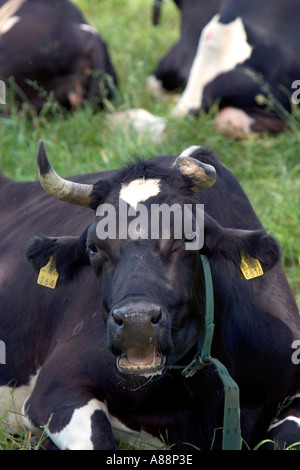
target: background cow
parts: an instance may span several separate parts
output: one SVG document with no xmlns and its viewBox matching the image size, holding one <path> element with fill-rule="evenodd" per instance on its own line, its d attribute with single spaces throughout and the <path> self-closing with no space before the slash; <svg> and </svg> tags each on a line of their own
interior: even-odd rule
<svg viewBox="0 0 300 470">
<path fill-rule="evenodd" d="M 26 414 L 25 423 L 29 426 L 45 426 L 52 441 L 60 449 L 115 449 L 112 429 L 141 437 L 158 445 L 161 439 L 178 449 L 190 449 L 189 444 L 204 449 L 219 448 L 224 406 L 222 385 L 212 366 L 206 367 L 191 378 L 186 378 L 172 365 L 187 366 L 197 352 L 203 333 L 204 298 L 203 281 L 198 250 L 185 250 L 188 240 L 172 235 L 168 238 L 143 239 L 141 226 L 135 226 L 132 237 L 100 238 L 98 229 L 105 216 L 101 208 L 113 207 L 118 216 L 121 202 L 128 208 L 128 230 L 139 202 L 149 208 L 154 204 L 204 204 L 204 245 L 199 251 L 209 259 L 213 278 L 215 305 L 215 331 L 211 355 L 222 361 L 240 388 L 242 437 L 250 449 L 264 438 L 281 402 L 299 391 L 299 367 L 292 360 L 292 342 L 300 338 L 300 316 L 280 263 L 277 243 L 263 229 L 241 187 L 226 167 L 209 151 L 200 147 L 188 148 L 177 157 L 157 157 L 148 161 L 140 160 L 120 170 L 64 180 L 55 173 L 46 157 L 44 146 L 40 143 L 38 157 L 40 179 L 45 189 L 61 201 L 48 197 L 36 183 L 17 183 L 0 176 L 0 250 L 1 266 L 0 289 L 0 338 L 6 345 L 6 364 L 0 366 L 0 393 L 2 405 L 11 406 L 11 387 L 17 385 L 13 400 Z M 299 440 L 297 399 L 272 426 L 270 433 L 282 446 Z M 264 275 L 253 279 L 242 278 L 240 269 L 241 251 L 261 261 Z M 58 273 L 57 287 L 50 289 L 37 284 L 37 275 L 27 261 L 26 255 L 37 271 L 51 262 L 51 273 Z"/>
<path fill-rule="evenodd" d="M 28 102 L 39 112 L 52 92 L 59 103 L 68 109 L 78 106 L 86 100 L 91 100 L 98 104 L 111 97 L 117 78 L 105 44 L 95 28 L 86 21 L 78 9 L 68 0 L 53 1 L 49 0 L 1 0 L 0 6 L 0 76 L 7 84 L 7 88 L 12 88 L 19 102 Z"/>
<path fill-rule="evenodd" d="M 175 2 L 181 10 L 181 39 L 159 64 L 150 80 L 150 85 L 156 89 L 161 85 L 166 89 L 171 90 L 183 85 L 188 78 L 184 92 L 172 113 L 175 116 L 183 116 L 190 112 L 196 112 L 200 109 L 208 110 L 213 103 L 218 102 L 221 110 L 217 120 L 218 124 L 239 129 L 246 134 L 252 131 L 264 131 L 277 132 L 285 126 L 286 112 L 291 110 L 291 88 L 293 83 L 300 75 L 300 63 L 297 51 L 300 8 L 298 0 L 267 0 L 263 2 L 256 0 L 230 0 L 207 2 L 203 0 L 187 0 Z"/>
<path fill-rule="evenodd" d="M 160 61 L 153 75 L 149 77 L 149 85 L 151 88 L 152 82 L 155 88 L 155 82 L 159 81 L 159 86 L 166 90 L 173 91 L 184 86 L 188 78 L 196 53 L 200 35 L 204 27 L 219 10 L 225 0 L 213 0 L 209 2 L 200 0 L 174 0 L 174 2 L 179 9 L 181 18 L 180 31 L 180 37 L 178 41 Z M 163 8 L 163 4 L 161 4 L 160 8 Z"/>
</svg>

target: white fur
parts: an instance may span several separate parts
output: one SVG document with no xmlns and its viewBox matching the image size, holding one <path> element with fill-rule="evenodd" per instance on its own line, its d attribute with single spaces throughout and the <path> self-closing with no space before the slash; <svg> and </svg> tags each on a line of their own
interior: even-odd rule
<svg viewBox="0 0 300 470">
<path fill-rule="evenodd" d="M 172 116 L 185 116 L 191 109 L 200 109 L 202 105 L 203 91 L 205 86 L 220 74 L 234 69 L 236 65 L 242 63 L 252 55 L 252 48 L 248 43 L 245 29 L 241 18 L 237 18 L 232 22 L 228 24 L 223 24 L 219 22 L 219 15 L 215 15 L 209 23 L 205 26 L 200 37 L 198 47 L 190 73 L 187 85 L 181 98 L 175 107 L 172 112 Z"/>
<path fill-rule="evenodd" d="M 106 404 L 96 399 L 92 399 L 84 406 L 78 409 L 75 409 L 71 419 L 67 426 L 59 432 L 55 433 L 47 433 L 53 442 L 56 444 L 59 449 L 64 450 L 68 449 L 73 450 L 93 450 L 91 420 L 94 412 L 98 410 L 103 411 L 111 425 L 114 437 L 117 439 L 121 439 L 132 445 L 137 445 L 145 447 L 143 448 L 160 447 L 164 444 L 157 438 L 144 431 L 138 432 L 129 428 L 116 418 L 109 414 Z"/>
<path fill-rule="evenodd" d="M 17 16 L 13 16 L 9 18 L 5 21 L 6 22 L 0 24 L 0 35 L 4 35 L 5 34 L 9 31 L 19 22 L 21 18 Z"/>
<path fill-rule="evenodd" d="M 79 29 L 82 29 L 80 30 L 85 31 L 95 35 L 98 34 L 97 29 L 93 26 L 89 24 L 83 23 L 79 25 Z"/>
<path fill-rule="evenodd" d="M 123 183 L 121 189 L 120 194 L 120 198 L 126 202 L 136 210 L 138 203 L 145 201 L 149 198 L 158 194 L 160 190 L 160 179 L 138 179 L 126 184 Z"/>
<path fill-rule="evenodd" d="M 300 428 L 300 418 L 296 417 L 291 415 L 281 420 L 277 420 L 272 423 L 269 428 L 268 431 L 272 430 L 272 429 L 281 425 L 285 422 L 288 421 L 290 421 L 296 423 Z"/>
<path fill-rule="evenodd" d="M 5 34 L 9 31 L 20 21 L 20 17 L 15 15 L 17 14 L 16 13 L 24 3 L 27 0 L 11 0 L 7 2 L 0 8 L 0 37 Z"/>
<path fill-rule="evenodd" d="M 103 411 L 107 417 L 108 413 L 106 405 L 102 402 L 96 399 L 92 399 L 84 406 L 78 409 L 75 409 L 68 425 L 59 432 L 55 433 L 46 432 L 57 447 L 62 450 L 93 450 L 91 421 L 92 415 L 98 410 Z"/>
</svg>

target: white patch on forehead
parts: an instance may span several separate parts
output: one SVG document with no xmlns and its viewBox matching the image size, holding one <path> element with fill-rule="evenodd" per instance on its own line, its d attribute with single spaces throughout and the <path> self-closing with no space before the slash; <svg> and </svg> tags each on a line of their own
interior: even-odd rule
<svg viewBox="0 0 300 470">
<path fill-rule="evenodd" d="M 35 375 L 30 377 L 28 384 L 13 388 L 6 386 L 0 386 L 0 419 L 7 411 L 7 415 L 3 423 L 5 428 L 7 427 L 11 431 L 19 431 L 22 424 L 22 414 L 23 404 L 28 397 L 32 392 L 35 385 L 37 379 L 38 373 Z"/>
<path fill-rule="evenodd" d="M 200 109 L 202 104 L 203 92 L 205 86 L 220 74 L 234 69 L 238 64 L 242 63 L 251 56 L 253 47 L 248 44 L 246 32 L 241 18 L 237 18 L 232 22 L 228 24 L 223 24 L 219 22 L 219 15 L 215 15 L 209 23 L 205 26 L 200 37 L 197 51 L 195 56 L 186 87 L 182 96 L 172 112 L 172 116 L 183 116 L 193 109 Z"/>
<path fill-rule="evenodd" d="M 123 183 L 121 189 L 120 194 L 120 198 L 126 202 L 131 206 L 136 209 L 139 203 L 145 201 L 151 197 L 157 195 L 160 191 L 160 179 L 137 179 L 127 184 Z"/>
<path fill-rule="evenodd" d="M 20 8 L 26 0 L 11 0 L 7 2 L 0 8 L 0 36 L 3 35 L 9 31 L 15 24 L 19 22 L 21 18 L 20 17 L 15 15 L 16 13 Z"/>
</svg>

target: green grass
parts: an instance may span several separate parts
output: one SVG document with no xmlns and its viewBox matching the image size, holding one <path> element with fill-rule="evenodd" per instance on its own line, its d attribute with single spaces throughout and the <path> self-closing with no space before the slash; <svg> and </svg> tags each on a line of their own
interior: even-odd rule
<svg viewBox="0 0 300 470">
<path fill-rule="evenodd" d="M 149 137 L 138 135 L 130 128 L 114 128 L 102 112 L 93 113 L 88 107 L 69 114 L 58 111 L 53 105 L 47 112 L 38 117 L 25 112 L 19 113 L 14 111 L 0 119 L 0 171 L 7 176 L 20 181 L 37 179 L 36 162 L 37 141 L 41 138 L 45 141 L 49 157 L 56 171 L 65 176 L 120 167 L 134 152 L 147 157 L 160 154 L 177 154 L 189 145 L 199 144 L 210 147 L 239 180 L 266 229 L 273 234 L 280 243 L 284 268 L 299 306 L 300 302 L 300 133 L 297 112 L 289 120 L 291 129 L 275 137 L 255 136 L 243 141 L 235 141 L 217 132 L 214 126 L 214 110 L 207 115 L 203 114 L 198 118 L 192 117 L 185 119 L 169 119 L 167 133 L 161 142 L 152 142 Z M 75 2 L 98 29 L 106 42 L 119 78 L 119 90 L 116 99 L 110 105 L 110 109 L 124 110 L 136 107 L 142 107 L 159 116 L 167 117 L 174 104 L 172 94 L 166 102 L 156 101 L 146 88 L 146 79 L 160 59 L 179 36 L 179 15 L 172 2 L 165 2 L 160 26 L 154 28 L 151 23 L 152 0 L 133 0 L 129 2 L 114 0 L 103 2 L 96 0 L 76 0 Z M 27 437 L 19 444 L 15 442 L 13 437 L 4 434 L 0 426 L 0 446 L 30 448 Z"/>
</svg>

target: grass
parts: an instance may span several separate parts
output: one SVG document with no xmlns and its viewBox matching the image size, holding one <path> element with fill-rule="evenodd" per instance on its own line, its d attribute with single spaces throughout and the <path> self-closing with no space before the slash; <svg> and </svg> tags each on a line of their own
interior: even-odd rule
<svg viewBox="0 0 300 470">
<path fill-rule="evenodd" d="M 49 157 L 56 171 L 63 176 L 120 167 L 134 152 L 148 157 L 155 155 L 170 154 L 176 155 L 187 146 L 197 144 L 210 147 L 239 180 L 266 229 L 273 234 L 280 243 L 284 268 L 297 301 L 300 307 L 300 209 L 300 130 L 297 111 L 288 118 L 290 129 L 273 138 L 267 135 L 255 136 L 241 142 L 227 138 L 214 128 L 214 109 L 211 113 L 185 119 L 168 119 L 168 131 L 161 142 L 153 142 L 149 136 L 138 135 L 130 128 L 113 128 L 102 112 L 94 113 L 90 108 L 80 109 L 70 114 L 59 111 L 55 106 L 49 106 L 48 112 L 38 117 L 25 111 L 20 113 L 14 111 L 0 119 L 0 171 L 7 176 L 20 181 L 37 179 L 35 159 L 38 139 L 42 138 L 45 142 Z M 177 39 L 179 34 L 179 15 L 172 2 L 165 2 L 160 26 L 153 27 L 151 23 L 152 0 L 143 0 L 99 2 L 99 0 L 78 0 L 74 1 L 95 25 L 108 45 L 112 60 L 119 77 L 119 90 L 116 98 L 110 105 L 111 109 L 123 110 L 136 107 L 144 108 L 156 115 L 167 117 L 174 104 L 172 94 L 166 102 L 159 102 L 152 97 L 146 87 L 146 80 L 159 60 Z M 31 448 L 27 437 L 20 443 L 2 431 L 0 425 L 0 446 Z"/>
</svg>

